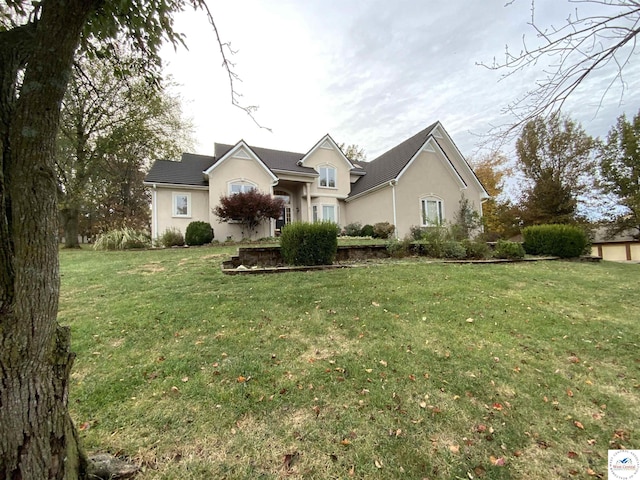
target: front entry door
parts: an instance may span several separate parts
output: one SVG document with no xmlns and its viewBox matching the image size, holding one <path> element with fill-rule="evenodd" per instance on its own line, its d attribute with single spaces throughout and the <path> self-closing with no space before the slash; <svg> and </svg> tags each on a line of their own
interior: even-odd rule
<svg viewBox="0 0 640 480">
<path fill-rule="evenodd" d="M 291 222 L 291 207 L 289 206 L 284 206 L 282 209 L 280 217 L 276 220 L 276 230 L 279 234 L 281 232 L 283 227 L 287 224 Z"/>
</svg>

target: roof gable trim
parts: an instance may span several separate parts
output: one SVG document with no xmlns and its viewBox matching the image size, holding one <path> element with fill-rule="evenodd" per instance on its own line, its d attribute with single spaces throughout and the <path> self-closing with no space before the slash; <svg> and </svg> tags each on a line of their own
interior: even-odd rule
<svg viewBox="0 0 640 480">
<path fill-rule="evenodd" d="M 353 164 L 349 160 L 328 133 L 326 135 L 319 140 L 304 156 L 297 164 L 301 166 L 304 166 L 306 160 L 319 148 L 335 150 L 339 153 L 339 157 L 343 159 L 346 163 L 350 170 L 355 168 Z"/>
<path fill-rule="evenodd" d="M 217 167 L 232 158 L 239 158 L 253 160 L 257 162 L 268 174 L 274 182 L 277 182 L 278 178 L 266 165 L 244 140 L 240 140 L 240 141 L 211 166 L 203 172 L 206 176 L 210 175 Z"/>
</svg>

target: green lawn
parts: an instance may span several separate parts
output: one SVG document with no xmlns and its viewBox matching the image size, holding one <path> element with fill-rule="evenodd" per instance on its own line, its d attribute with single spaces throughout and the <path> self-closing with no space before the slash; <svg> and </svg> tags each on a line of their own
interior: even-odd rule
<svg viewBox="0 0 640 480">
<path fill-rule="evenodd" d="M 105 451 L 133 459 L 144 468 L 138 479 L 281 478 L 533 479 L 606 478 L 608 448 L 640 449 L 640 312 L 639 265 L 550 262 L 480 265 L 451 265 L 412 259 L 348 269 L 274 275 L 223 276 L 219 265 L 236 247 L 216 247 L 134 252 L 61 251 L 62 288 L 59 321 L 72 327 L 74 349 L 78 356 L 72 372 L 70 407 L 87 451 Z"/>
</svg>

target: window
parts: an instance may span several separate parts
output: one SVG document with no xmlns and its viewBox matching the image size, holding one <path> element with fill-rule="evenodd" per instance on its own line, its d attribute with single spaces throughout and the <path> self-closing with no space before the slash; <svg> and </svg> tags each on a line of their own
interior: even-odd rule
<svg viewBox="0 0 640 480">
<path fill-rule="evenodd" d="M 312 205 L 312 218 L 314 223 L 320 221 L 327 221 L 337 223 L 337 207 L 334 205 L 324 205 L 320 206 L 316 205 Z"/>
<path fill-rule="evenodd" d="M 336 169 L 329 166 L 319 167 L 319 187 L 334 188 L 336 187 Z"/>
<path fill-rule="evenodd" d="M 427 198 L 421 200 L 422 226 L 437 226 L 443 224 L 443 204 L 442 200 L 435 198 Z"/>
<path fill-rule="evenodd" d="M 326 221 L 330 221 L 334 223 L 336 223 L 335 206 L 326 206 L 326 205 L 322 207 L 322 212 L 323 220 Z"/>
<path fill-rule="evenodd" d="M 173 193 L 173 217 L 191 217 L 191 193 Z"/>
<path fill-rule="evenodd" d="M 229 184 L 229 194 L 246 193 L 255 189 L 255 185 L 249 183 L 243 182 L 237 182 Z"/>
</svg>

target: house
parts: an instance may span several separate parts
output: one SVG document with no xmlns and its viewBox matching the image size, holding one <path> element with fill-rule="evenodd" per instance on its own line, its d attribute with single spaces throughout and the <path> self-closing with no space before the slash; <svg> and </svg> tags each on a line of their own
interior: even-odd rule
<svg viewBox="0 0 640 480">
<path fill-rule="evenodd" d="M 184 153 L 180 162 L 160 160 L 153 164 L 143 183 L 151 189 L 152 205 L 152 238 L 158 238 L 166 229 L 175 228 L 184 233 L 189 223 L 198 220 L 209 222 L 214 228 L 215 238 L 221 241 L 246 237 L 258 238 L 273 236 L 286 224 L 297 221 L 332 221 L 341 226 L 356 222 L 372 225 L 379 222 L 389 222 L 396 226 L 396 235 L 401 238 L 408 234 L 412 226 L 428 226 L 453 221 L 464 196 L 481 215 L 483 201 L 490 197 L 440 122 L 436 122 L 370 162 L 353 163 L 346 157 L 329 134 L 325 135 L 305 154 L 249 146 L 243 139 L 234 145 L 215 144 L 214 156 Z M 257 232 L 243 232 L 240 224 L 220 223 L 212 212 L 222 196 L 246 191 L 252 188 L 284 199 L 285 205 L 280 219 L 261 225 Z"/>
<path fill-rule="evenodd" d="M 627 261 L 640 262 L 640 243 L 633 234 L 636 232 L 628 231 L 622 232 L 612 238 L 608 235 L 606 226 L 601 226 L 592 231 L 592 238 L 591 255 L 600 257 L 604 260 L 615 261 Z"/>
</svg>

